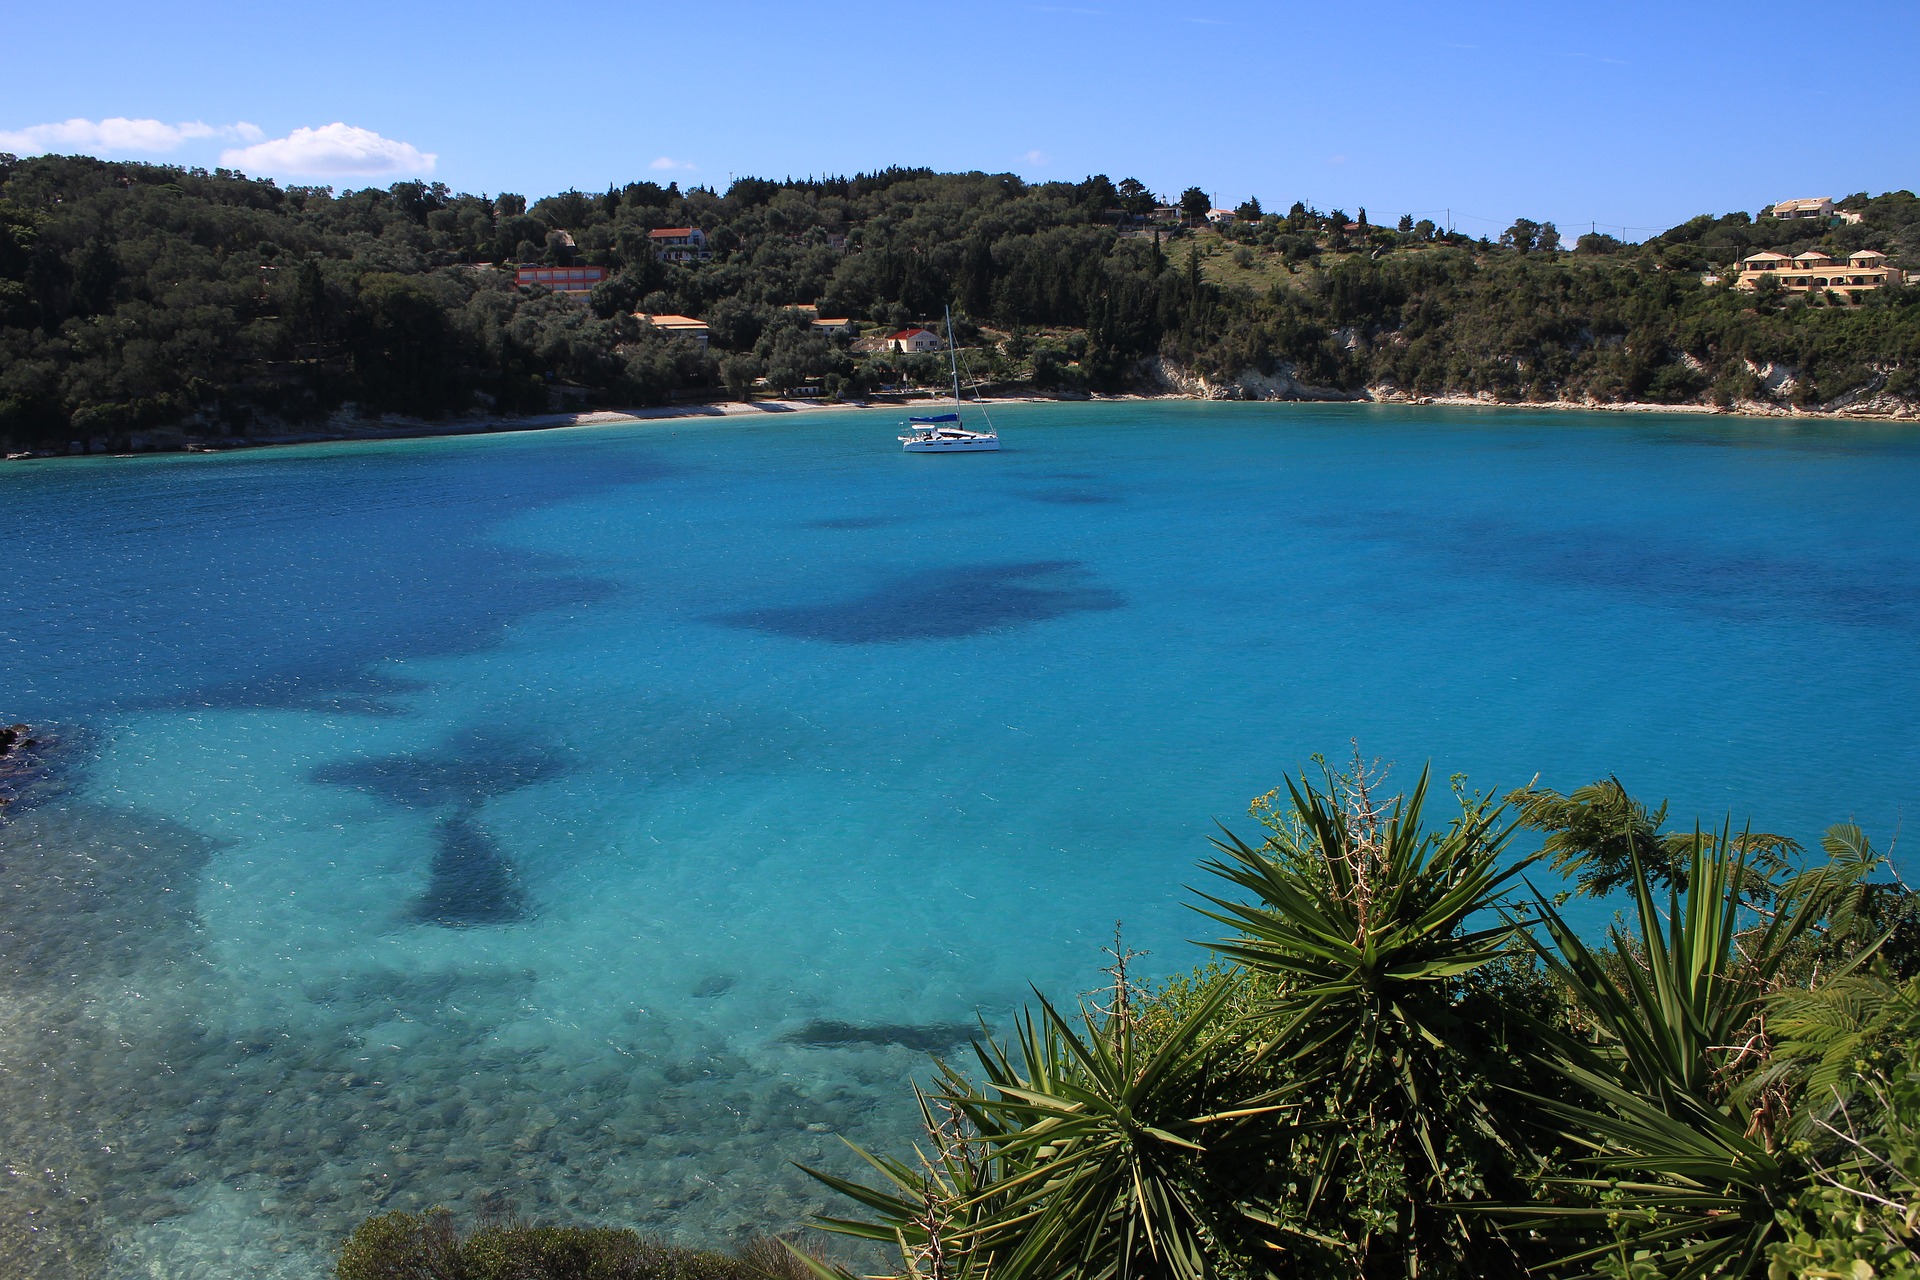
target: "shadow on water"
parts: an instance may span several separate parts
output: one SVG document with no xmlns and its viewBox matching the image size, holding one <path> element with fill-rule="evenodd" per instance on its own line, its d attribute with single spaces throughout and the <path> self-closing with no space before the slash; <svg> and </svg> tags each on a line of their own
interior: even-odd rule
<svg viewBox="0 0 1920 1280">
<path fill-rule="evenodd" d="M 531 552 L 497 540 L 498 526 L 530 511 L 622 486 L 655 482 L 681 470 L 644 454 L 578 440 L 563 448 L 435 442 L 433 448 L 346 448 L 313 457 L 296 454 L 66 467 L 0 477 L 16 559 L 37 572 L 0 585 L 0 631 L 33 641 L 4 674 L 9 715 L 84 721 L 102 711 L 218 707 L 388 712 L 406 687 L 366 676 L 370 665 L 395 658 L 472 652 L 496 643 L 502 629 L 536 612 L 587 605 L 613 590 L 565 558 Z"/>
<path fill-rule="evenodd" d="M 1027 500 L 1050 505 L 1073 506 L 1084 506 L 1114 504 L 1120 501 L 1119 496 L 1110 492 L 1079 488 L 1060 488 L 1030 491 L 1019 495 Z"/>
<path fill-rule="evenodd" d="M 495 838 L 475 822 L 476 809 L 485 800 L 567 773 L 574 763 L 561 748 L 485 726 L 451 736 L 431 750 L 385 757 L 338 761 L 316 767 L 310 775 L 315 782 L 362 791 L 386 803 L 405 808 L 453 810 L 436 823 L 428 886 L 409 914 L 414 921 L 454 928 L 515 923 L 528 918 L 527 902 L 515 868 Z"/>
<path fill-rule="evenodd" d="M 477 825 L 468 811 L 440 820 L 435 833 L 435 849 L 428 886 L 411 911 L 413 920 L 454 928 L 516 923 L 526 917 L 525 899 L 513 867 L 491 835 Z"/>
<path fill-rule="evenodd" d="M 278 710 L 389 717 L 405 714 L 399 700 L 421 694 L 430 687 L 426 682 L 365 672 L 342 670 L 307 674 L 282 674 L 207 686 L 156 705 L 154 709 Z"/>
<path fill-rule="evenodd" d="M 746 610 L 713 619 L 722 625 L 788 637 L 845 644 L 867 644 L 955 638 L 1086 612 L 1122 609 L 1125 597 L 1107 588 L 1085 584 L 1086 570 L 1076 561 L 1041 561 L 1006 564 L 934 568 L 897 578 L 854 598 L 817 604 Z"/>
<path fill-rule="evenodd" d="M 855 531 L 888 527 L 906 523 L 908 518 L 904 516 L 879 515 L 824 518 L 803 522 L 802 527 L 844 531 Z"/>
<path fill-rule="evenodd" d="M 1794 616 L 1818 624 L 1907 627 L 1920 612 L 1920 581 L 1898 557 L 1852 556 L 1845 558 L 1785 555 L 1718 546 L 1680 531 L 1626 537 L 1611 527 L 1544 529 L 1504 520 L 1392 511 L 1314 521 L 1448 562 L 1455 577 L 1491 575 L 1529 588 L 1597 592 L 1647 605 L 1684 609 L 1690 613 L 1739 621 Z"/>
<path fill-rule="evenodd" d="M 342 760 L 316 767 L 310 775 L 314 782 L 359 790 L 390 804 L 410 808 L 439 808 L 468 805 L 565 774 L 574 764 L 562 748 L 534 742 L 499 729 L 480 728 L 452 736 L 431 750 L 379 758 Z"/>
<path fill-rule="evenodd" d="M 978 1026 L 962 1023 L 899 1024 L 857 1024 L 833 1020 L 813 1020 L 783 1035 L 780 1039 L 786 1043 L 822 1048 L 865 1046 L 895 1046 L 925 1053 L 941 1052 L 970 1041 L 980 1034 Z"/>
</svg>

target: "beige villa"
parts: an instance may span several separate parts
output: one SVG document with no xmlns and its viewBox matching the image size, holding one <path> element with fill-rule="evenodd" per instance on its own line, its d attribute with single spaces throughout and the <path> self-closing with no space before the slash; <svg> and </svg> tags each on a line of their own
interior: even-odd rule
<svg viewBox="0 0 1920 1280">
<path fill-rule="evenodd" d="M 671 336 L 687 337 L 703 350 L 707 348 L 710 338 L 710 329 L 707 324 L 694 318 L 670 314 L 653 314 L 636 312 L 634 317 Z"/>
<path fill-rule="evenodd" d="M 1799 291 L 1831 291 L 1858 303 L 1861 293 L 1890 284 L 1897 285 L 1903 282 L 1903 271 L 1887 265 L 1887 255 L 1871 249 L 1857 250 L 1841 262 L 1822 252 L 1811 249 L 1792 256 L 1770 251 L 1753 254 L 1743 259 L 1736 287 L 1751 290 L 1766 276 L 1773 276 L 1784 289 Z"/>
<path fill-rule="evenodd" d="M 1831 197 L 1821 196 L 1780 201 L 1771 206 L 1770 217 L 1780 220 L 1796 220 L 1811 219 L 1825 221 L 1836 219 L 1849 224 L 1857 224 L 1863 221 L 1863 214 L 1858 211 L 1837 208 Z"/>
</svg>

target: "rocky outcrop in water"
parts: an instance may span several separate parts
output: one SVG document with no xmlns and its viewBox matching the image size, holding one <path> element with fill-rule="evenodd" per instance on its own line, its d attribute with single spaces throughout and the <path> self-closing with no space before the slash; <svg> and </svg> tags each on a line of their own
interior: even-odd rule
<svg viewBox="0 0 1920 1280">
<path fill-rule="evenodd" d="M 22 723 L 0 727 L 0 814 L 32 784 L 43 775 L 44 765 L 40 742 L 28 725 Z"/>
</svg>

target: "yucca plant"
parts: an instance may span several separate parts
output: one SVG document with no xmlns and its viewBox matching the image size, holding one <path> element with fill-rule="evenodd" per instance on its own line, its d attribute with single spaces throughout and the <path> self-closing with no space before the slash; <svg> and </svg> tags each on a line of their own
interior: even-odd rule
<svg viewBox="0 0 1920 1280">
<path fill-rule="evenodd" d="M 1802 1177 L 1779 1092 L 1752 1088 L 1770 1057 L 1762 1011 L 1801 939 L 1831 912 L 1844 886 L 1843 877 L 1803 876 L 1778 887 L 1764 916 L 1744 907 L 1749 876 L 1742 842 L 1724 830 L 1718 839 L 1695 835 L 1680 876 L 1671 877 L 1663 911 L 1657 906 L 1647 867 L 1636 849 L 1627 853 L 1635 929 L 1611 929 L 1609 953 L 1591 950 L 1544 896 L 1536 902 L 1545 937 L 1532 939 L 1541 959 L 1568 990 L 1591 1026 L 1590 1038 L 1547 1035 L 1546 1065 L 1586 1096 L 1578 1101 L 1532 1094 L 1530 1100 L 1562 1125 L 1565 1140 L 1585 1150 L 1586 1176 L 1547 1180 L 1564 1202 L 1529 1218 L 1531 1230 L 1589 1238 L 1560 1260 L 1597 1274 L 1674 1277 L 1743 1276 L 1765 1272 L 1765 1252 Z"/>
<path fill-rule="evenodd" d="M 1467 978 L 1508 956 L 1518 927 L 1499 916 L 1503 891 L 1530 861 L 1507 856 L 1513 825 L 1493 800 L 1463 795 L 1461 813 L 1440 831 L 1423 829 L 1427 771 L 1406 797 L 1379 803 L 1359 762 L 1353 774 L 1286 782 L 1289 811 L 1260 849 L 1223 830 L 1209 870 L 1250 896 L 1243 901 L 1205 893 L 1204 914 L 1236 931 L 1234 937 L 1209 944 L 1224 957 L 1272 979 L 1278 993 L 1257 1011 L 1258 1055 L 1285 1081 L 1282 1096 L 1312 1101 L 1297 1117 L 1285 1173 L 1253 1212 L 1304 1257 L 1300 1270 L 1352 1265 L 1364 1274 L 1517 1271 L 1520 1263 L 1499 1237 L 1458 1214 L 1455 1203 L 1485 1196 L 1489 1181 L 1510 1190 L 1524 1157 L 1503 1120 L 1488 1107 L 1488 1068 L 1502 1058 L 1506 1035 L 1497 1001 L 1470 1001 Z"/>
<path fill-rule="evenodd" d="M 975 1045 L 980 1081 L 940 1062 L 936 1087 L 920 1101 L 931 1145 L 915 1165 L 860 1152 L 887 1184 L 876 1188 L 809 1169 L 822 1182 L 867 1207 L 873 1218 L 822 1218 L 826 1229 L 895 1245 L 910 1276 L 955 1278 L 990 1275 L 1003 1280 L 1124 1280 L 1141 1275 L 1201 1280 L 1213 1274 L 1217 1254 L 1236 1252 L 1245 1222 L 1214 1194 L 1201 1164 L 1211 1145 L 1231 1144 L 1249 1120 L 1275 1110 L 1259 1099 L 1241 1100 L 1232 1066 L 1216 1053 L 1225 988 L 1200 999 L 1179 1022 L 1146 1041 L 1131 1016 L 1082 1009 L 1077 1026 L 1045 999 L 1019 1022 L 1011 1047 L 986 1038 Z"/>
</svg>

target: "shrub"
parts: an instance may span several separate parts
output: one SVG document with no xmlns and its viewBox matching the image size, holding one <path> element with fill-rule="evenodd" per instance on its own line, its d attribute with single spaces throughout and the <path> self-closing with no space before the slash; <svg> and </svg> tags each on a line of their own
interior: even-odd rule
<svg viewBox="0 0 1920 1280">
<path fill-rule="evenodd" d="M 677 1246 L 642 1238 L 635 1231 L 615 1228 L 532 1225 L 510 1220 L 485 1224 L 463 1239 L 448 1209 L 434 1208 L 420 1215 L 392 1211 L 365 1220 L 342 1246 L 336 1267 L 337 1280 L 810 1280 L 812 1274 L 784 1243 L 757 1239 L 735 1254 Z"/>
</svg>

